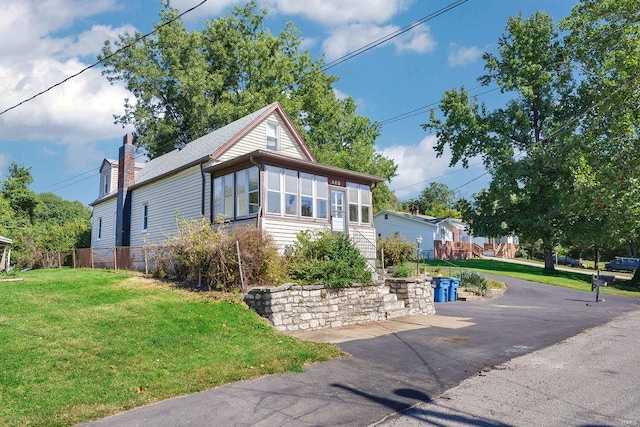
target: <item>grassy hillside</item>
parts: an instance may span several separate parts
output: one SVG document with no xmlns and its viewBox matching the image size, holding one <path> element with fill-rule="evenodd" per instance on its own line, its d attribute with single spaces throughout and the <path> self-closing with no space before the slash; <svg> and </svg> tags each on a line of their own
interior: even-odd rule
<svg viewBox="0 0 640 427">
<path fill-rule="evenodd" d="M 215 300 L 205 293 L 199 294 L 173 288 L 165 284 L 110 271 L 57 269 L 21 273 L 22 282 L 0 282 L 0 360 L 2 372 L 0 379 L 0 425 L 71 425 L 163 399 L 207 389 L 223 384 L 274 373 L 302 370 L 305 364 L 327 360 L 342 355 L 335 346 L 300 341 L 280 334 L 243 304 L 222 300 Z"/>
</svg>

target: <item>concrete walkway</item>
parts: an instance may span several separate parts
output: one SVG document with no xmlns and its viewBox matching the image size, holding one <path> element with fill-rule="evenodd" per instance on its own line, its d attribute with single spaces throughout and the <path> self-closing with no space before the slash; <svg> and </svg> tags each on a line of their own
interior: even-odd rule
<svg viewBox="0 0 640 427">
<path fill-rule="evenodd" d="M 203 392 L 171 399 L 116 415 L 90 424 L 97 426 L 330 426 L 364 426 L 384 421 L 402 423 L 405 419 L 393 418 L 408 408 L 426 413 L 403 413 L 407 419 L 423 422 L 421 416 L 433 410 L 421 406 L 438 400 L 443 393 L 489 367 L 502 365 L 513 359 L 563 341 L 583 331 L 606 323 L 638 309 L 639 300 L 605 295 L 606 301 L 596 304 L 592 293 L 578 291 L 501 277 L 510 287 L 505 295 L 497 299 L 436 304 L 438 316 L 381 322 L 365 326 L 326 331 L 351 357 L 308 366 L 304 372 L 270 376 L 227 385 Z M 601 399 L 589 398 L 581 407 L 597 409 L 617 398 L 627 409 L 618 416 L 626 420 L 640 395 L 624 381 L 621 389 L 613 382 L 595 386 Z M 502 424 L 482 414 L 465 416 L 453 407 L 455 419 L 445 414 L 427 422 L 442 426 L 451 421 L 473 426 L 485 418 L 490 425 Z M 531 379 L 521 385 L 554 397 L 560 406 L 565 390 L 548 387 Z M 480 400 L 488 411 L 501 411 L 504 405 L 502 400 L 488 395 Z M 615 357 L 619 353 L 638 355 L 636 348 L 621 347 L 618 353 L 605 352 L 606 356 Z M 602 375 L 629 375 L 620 368 L 607 367 Z M 587 366 L 586 361 L 573 365 L 565 362 L 558 371 L 571 372 L 572 367 Z M 510 417 L 509 423 L 517 425 L 554 425 L 522 422 Z M 585 342 L 584 351 L 600 348 Z M 584 360 L 595 360 L 605 355 L 594 354 Z M 627 339 L 615 345 L 626 345 Z"/>
</svg>

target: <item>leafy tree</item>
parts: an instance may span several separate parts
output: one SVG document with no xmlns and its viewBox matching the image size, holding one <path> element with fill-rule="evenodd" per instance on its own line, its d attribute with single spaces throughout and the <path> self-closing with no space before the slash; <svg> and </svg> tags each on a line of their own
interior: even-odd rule
<svg viewBox="0 0 640 427">
<path fill-rule="evenodd" d="M 576 202 L 588 215 L 583 222 L 589 221 L 593 228 L 582 231 L 582 235 L 591 239 L 594 246 L 615 246 L 617 242 L 624 242 L 628 248 L 628 254 L 637 253 L 640 239 L 640 195 L 637 190 L 640 177 L 640 144 L 638 128 L 640 123 L 640 94 L 637 89 L 640 75 L 640 6 L 637 0 L 582 0 L 560 24 L 569 34 L 565 42 L 573 60 L 567 65 L 580 72 L 580 108 L 586 112 L 581 122 L 582 144 L 580 179 L 581 186 L 574 196 Z M 640 284 L 640 269 L 632 279 Z"/>
<path fill-rule="evenodd" d="M 383 177 L 389 181 L 396 173 L 396 165 L 375 150 L 374 143 L 380 131 L 379 125 L 357 114 L 354 99 L 337 99 L 332 86 L 338 78 L 322 71 L 323 61 L 313 61 L 308 51 L 300 53 L 300 32 L 289 22 L 278 35 L 271 34 L 264 26 L 267 10 L 257 10 L 256 0 L 235 9 L 231 15 L 208 21 L 203 31 L 187 31 L 180 19 L 164 25 L 178 15 L 178 11 L 170 7 L 169 0 L 164 0 L 155 37 L 147 37 L 131 47 L 115 53 L 118 48 L 131 43 L 142 34 L 124 34 L 113 44 L 107 41 L 99 58 L 106 65 L 103 73 L 111 82 L 124 81 L 136 100 L 125 99 L 124 114 L 115 116 L 116 123 L 134 125 L 136 129 L 135 145 L 145 149 L 152 159 L 246 115 L 274 101 L 281 103 L 319 161 L 333 165 Z M 387 185 L 379 185 L 374 192 L 374 205 L 383 206 L 389 193 Z"/>
<path fill-rule="evenodd" d="M 21 166 L 14 162 L 9 166 L 7 179 L 2 183 L 2 193 L 4 197 L 8 202 L 15 215 L 28 221 L 33 224 L 34 218 L 34 214 L 38 201 L 37 195 L 27 187 L 33 182 L 30 167 Z"/>
<path fill-rule="evenodd" d="M 570 70 L 562 65 L 565 54 L 551 18 L 544 13 L 538 12 L 524 20 L 521 15 L 508 20 L 505 34 L 498 40 L 498 56 L 484 54 L 486 74 L 478 78 L 483 85 L 497 84 L 503 92 L 514 96 L 504 107 L 491 111 L 471 98 L 465 89 L 447 91 L 441 102 L 442 120 L 432 111 L 430 122 L 422 126 L 427 130 L 435 131 L 438 138 L 437 153 L 441 156 L 448 145 L 453 153 L 451 166 L 461 163 L 467 168 L 469 159 L 480 155 L 492 178 L 489 188 L 478 195 L 470 208 L 466 218 L 475 233 L 495 237 L 511 233 L 517 233 L 523 241 L 535 241 L 540 237 L 545 255 L 545 269 L 553 270 L 553 248 L 561 238 L 567 204 L 572 192 L 572 177 L 570 167 L 572 146 L 567 143 L 575 125 L 570 119 L 572 115 L 574 87 Z"/>
<path fill-rule="evenodd" d="M 435 217 L 442 218 L 448 217 L 455 218 L 461 218 L 461 212 L 455 208 L 460 201 L 455 199 L 458 197 L 456 192 L 452 190 L 444 183 L 439 183 L 433 182 L 423 190 L 417 199 L 411 199 L 403 204 L 404 210 L 413 212 L 418 211 L 418 213 Z"/>
<path fill-rule="evenodd" d="M 0 194 L 0 234 L 13 239 L 12 259 L 20 267 L 42 267 L 48 264 L 47 257 L 42 252 L 66 251 L 73 248 L 89 246 L 91 229 L 90 219 L 91 211 L 79 202 L 69 202 L 52 193 L 37 194 L 28 188 L 33 181 L 29 168 L 12 163 L 6 180 L 2 182 Z"/>
<path fill-rule="evenodd" d="M 91 212 L 89 208 L 78 201 L 69 201 L 65 200 L 53 193 L 40 193 L 38 196 L 39 203 L 34 213 L 34 218 L 38 223 L 62 225 L 68 221 L 76 219 L 89 220 L 91 216 Z"/>
</svg>

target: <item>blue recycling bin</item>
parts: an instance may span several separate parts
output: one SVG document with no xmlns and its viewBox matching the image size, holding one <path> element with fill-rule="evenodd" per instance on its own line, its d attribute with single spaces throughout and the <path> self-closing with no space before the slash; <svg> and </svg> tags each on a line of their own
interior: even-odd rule
<svg viewBox="0 0 640 427">
<path fill-rule="evenodd" d="M 456 301 L 458 298 L 458 291 L 460 280 L 460 279 L 455 277 L 451 277 L 452 278 L 449 278 L 450 282 L 448 296 L 448 301 Z"/>
<path fill-rule="evenodd" d="M 435 289 L 434 292 L 434 302 L 448 302 L 448 297 L 450 285 L 450 278 L 434 278 Z"/>
</svg>

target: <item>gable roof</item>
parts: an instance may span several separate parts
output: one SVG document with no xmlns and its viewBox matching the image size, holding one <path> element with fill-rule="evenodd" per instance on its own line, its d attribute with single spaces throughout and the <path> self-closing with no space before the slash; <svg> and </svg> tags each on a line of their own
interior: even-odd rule
<svg viewBox="0 0 640 427">
<path fill-rule="evenodd" d="M 407 213 L 388 210 L 380 210 L 374 214 L 374 219 L 382 214 L 386 214 L 394 216 L 400 218 L 405 219 L 434 227 L 444 222 L 448 222 L 453 226 L 460 229 L 465 229 L 468 225 L 462 221 L 458 219 L 450 218 L 440 218 L 424 215 Z"/>
<path fill-rule="evenodd" d="M 4 237 L 0 235 L 0 243 L 8 244 L 12 244 L 12 240 L 8 238 Z"/>
<path fill-rule="evenodd" d="M 185 169 L 194 165 L 219 157 L 271 113 L 275 111 L 279 114 L 309 160 L 315 163 L 315 159 L 306 144 L 302 140 L 279 103 L 275 102 L 214 131 L 207 134 L 187 144 L 183 148 L 174 150 L 150 161 L 140 170 L 135 173 L 135 186 L 156 179 L 180 169 Z"/>
</svg>

